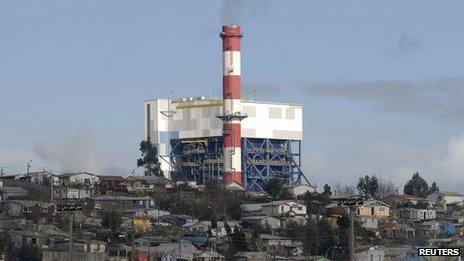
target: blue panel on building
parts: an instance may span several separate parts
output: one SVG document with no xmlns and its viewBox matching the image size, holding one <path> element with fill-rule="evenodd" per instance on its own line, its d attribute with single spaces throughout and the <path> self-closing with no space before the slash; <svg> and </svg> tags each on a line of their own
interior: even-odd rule
<svg viewBox="0 0 464 261">
<path fill-rule="evenodd" d="M 283 180 L 287 183 L 293 185 L 305 183 L 309 184 L 301 169 L 301 141 L 266 139 L 258 139 L 242 138 L 242 161 L 243 183 L 244 187 L 248 190 L 255 191 L 263 191 L 265 186 L 270 179 L 278 178 Z M 199 139 L 195 142 L 183 143 L 178 139 L 171 139 L 171 145 L 172 147 L 171 156 L 175 159 L 178 166 L 171 174 L 174 180 L 194 180 L 201 184 L 209 182 L 219 182 L 222 178 L 221 174 L 222 164 L 222 137 L 212 137 L 205 139 Z"/>
</svg>

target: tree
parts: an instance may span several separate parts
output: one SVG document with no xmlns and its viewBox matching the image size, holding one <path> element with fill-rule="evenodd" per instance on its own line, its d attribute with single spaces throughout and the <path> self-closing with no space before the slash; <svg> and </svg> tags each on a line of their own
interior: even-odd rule
<svg viewBox="0 0 464 261">
<path fill-rule="evenodd" d="M 234 227 L 234 231 L 231 235 L 231 239 L 232 249 L 234 253 L 239 252 L 247 251 L 248 249 L 248 245 L 245 233 L 242 231 L 236 226 Z"/>
<path fill-rule="evenodd" d="M 322 194 L 323 196 L 328 197 L 330 198 L 332 195 L 331 187 L 327 184 L 325 184 L 323 188 L 324 190 Z"/>
<path fill-rule="evenodd" d="M 379 198 L 383 198 L 393 194 L 396 194 L 397 192 L 397 188 L 395 184 L 391 181 L 390 180 L 386 181 L 385 179 L 380 178 L 378 184 L 379 182 L 379 189 L 378 194 Z"/>
<path fill-rule="evenodd" d="M 42 254 L 37 246 L 30 243 L 24 243 L 18 250 L 18 251 L 15 257 L 13 257 L 13 260 L 24 261 L 38 261 L 42 260 Z"/>
<path fill-rule="evenodd" d="M 439 187 L 437 185 L 435 181 L 434 181 L 429 189 L 428 194 L 431 194 L 435 192 L 439 191 Z"/>
<path fill-rule="evenodd" d="M 375 175 L 371 177 L 367 175 L 364 177 L 359 178 L 357 185 L 357 188 L 360 193 L 364 195 L 372 197 L 376 197 L 378 195 L 379 187 L 378 180 L 376 176 Z"/>
<path fill-rule="evenodd" d="M 122 218 L 120 213 L 115 210 L 108 210 L 110 211 L 105 211 L 101 212 L 102 226 L 108 229 L 110 229 L 114 232 L 115 230 L 119 229 L 122 223 Z"/>
<path fill-rule="evenodd" d="M 265 187 L 265 191 L 270 195 L 273 200 L 284 199 L 289 199 L 292 197 L 288 190 L 283 186 L 285 185 L 283 181 L 282 180 L 277 178 L 272 178 L 274 179 L 270 179 Z"/>
<path fill-rule="evenodd" d="M 333 195 L 338 196 L 351 196 L 356 195 L 356 188 L 352 185 L 346 185 L 342 186 L 338 181 L 335 186 L 335 189 Z"/>
<path fill-rule="evenodd" d="M 137 166 L 140 167 L 145 167 L 147 176 L 161 176 L 163 175 L 163 171 L 161 170 L 160 165 L 157 154 L 158 154 L 157 148 L 149 141 L 142 141 L 140 144 L 141 157 L 137 161 Z"/>
<path fill-rule="evenodd" d="M 404 187 L 404 194 L 413 195 L 419 197 L 426 197 L 428 193 L 429 190 L 427 182 L 420 176 L 418 172 L 417 172 L 413 174 L 412 178 L 408 181 Z"/>
</svg>

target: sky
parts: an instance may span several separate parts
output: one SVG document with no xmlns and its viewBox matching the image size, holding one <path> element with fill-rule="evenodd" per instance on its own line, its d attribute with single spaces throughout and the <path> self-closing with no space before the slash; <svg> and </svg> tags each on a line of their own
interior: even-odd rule
<svg viewBox="0 0 464 261">
<path fill-rule="evenodd" d="M 139 143 L 143 136 L 143 101 L 154 98 L 221 95 L 222 80 L 220 31 L 223 24 L 240 24 L 244 35 L 242 46 L 242 96 L 258 100 L 299 103 L 304 105 L 303 167 L 305 174 L 313 184 L 354 184 L 362 175 L 376 175 L 397 184 L 401 191 L 405 182 L 417 171 L 430 183 L 435 180 L 442 190 L 464 191 L 464 36 L 461 31 L 464 20 L 464 1 L 267 1 L 263 0 L 139 1 L 122 0 L 38 1 L 2 0 L 0 5 L 0 165 L 6 174 L 22 172 L 30 159 L 33 170 L 49 168 L 59 172 L 70 170 L 84 170 L 107 174 L 127 174 L 135 169 Z"/>
</svg>

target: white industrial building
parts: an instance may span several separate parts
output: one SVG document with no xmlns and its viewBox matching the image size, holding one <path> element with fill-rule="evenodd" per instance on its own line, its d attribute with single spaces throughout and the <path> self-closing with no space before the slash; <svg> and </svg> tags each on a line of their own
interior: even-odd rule
<svg viewBox="0 0 464 261">
<path fill-rule="evenodd" d="M 170 99 L 158 99 L 145 101 L 145 139 L 151 141 L 158 149 L 162 169 L 166 178 L 172 178 L 171 173 L 179 170 L 179 165 L 186 161 L 173 156 L 174 140 L 180 141 L 184 144 L 190 142 L 204 142 L 211 138 L 222 138 L 223 123 L 217 116 L 222 115 L 223 103 L 222 98 L 212 98 L 198 97 L 196 98 Z M 290 148 L 282 148 L 289 143 L 293 144 L 292 152 L 295 156 L 291 159 L 275 156 L 275 162 L 270 162 L 271 168 L 269 172 L 272 172 L 272 164 L 282 165 L 288 164 L 287 173 L 298 171 L 301 175 L 300 166 L 300 145 L 302 138 L 303 119 L 302 106 L 298 104 L 292 104 L 254 101 L 250 100 L 242 100 L 242 110 L 246 117 L 241 123 L 241 134 L 242 140 L 263 141 L 279 141 L 275 144 L 271 144 L 274 150 L 281 146 L 283 153 L 290 153 Z M 185 149 L 180 154 L 190 153 L 194 154 L 197 148 Z M 261 148 L 269 152 L 269 148 Z M 272 151 L 269 158 L 273 158 Z M 218 156 L 217 161 L 221 163 Z M 287 163 L 282 162 L 287 159 Z M 289 162 L 294 160 L 298 162 Z"/>
</svg>

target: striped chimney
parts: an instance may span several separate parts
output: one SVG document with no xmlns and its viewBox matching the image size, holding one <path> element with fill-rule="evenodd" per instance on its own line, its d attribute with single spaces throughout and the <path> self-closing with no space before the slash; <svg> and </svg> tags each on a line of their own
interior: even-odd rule
<svg viewBox="0 0 464 261">
<path fill-rule="evenodd" d="M 246 117 L 241 113 L 241 55 L 240 51 L 241 47 L 241 39 L 242 35 L 240 31 L 240 27 L 235 25 L 227 25 L 222 27 L 222 31 L 220 35 L 222 39 L 223 51 L 223 115 L 220 116 L 223 122 L 223 180 L 226 185 L 235 182 L 242 185 L 241 157 L 241 120 Z"/>
</svg>

